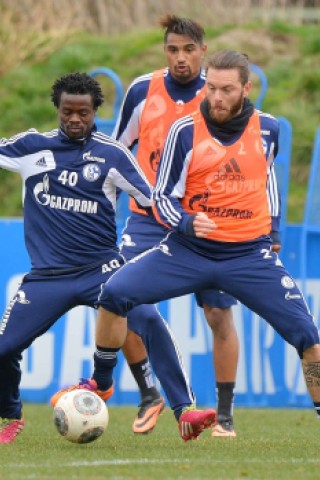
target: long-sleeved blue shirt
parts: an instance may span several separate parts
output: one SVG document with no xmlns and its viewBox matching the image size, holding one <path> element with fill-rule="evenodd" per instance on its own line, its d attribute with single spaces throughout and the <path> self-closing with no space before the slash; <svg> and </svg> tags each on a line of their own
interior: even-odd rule
<svg viewBox="0 0 320 480">
<path fill-rule="evenodd" d="M 26 245 L 33 269 L 69 268 L 99 262 L 112 250 L 117 250 L 115 214 L 117 189 L 121 189 L 135 198 L 139 205 L 146 208 L 151 206 L 151 188 L 133 155 L 120 143 L 94 128 L 90 136 L 82 141 L 71 140 L 59 128 L 42 134 L 33 129 L 0 141 L 0 167 L 19 173 L 23 181 L 24 227 Z"/>
</svg>

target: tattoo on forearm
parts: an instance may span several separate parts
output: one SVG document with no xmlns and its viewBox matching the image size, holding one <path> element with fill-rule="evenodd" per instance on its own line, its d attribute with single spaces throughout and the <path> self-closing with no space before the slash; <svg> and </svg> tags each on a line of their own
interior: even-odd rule
<svg viewBox="0 0 320 480">
<path fill-rule="evenodd" d="M 320 386 L 320 362 L 303 362 L 303 370 L 307 387 L 309 388 L 312 387 L 316 387 Z"/>
</svg>

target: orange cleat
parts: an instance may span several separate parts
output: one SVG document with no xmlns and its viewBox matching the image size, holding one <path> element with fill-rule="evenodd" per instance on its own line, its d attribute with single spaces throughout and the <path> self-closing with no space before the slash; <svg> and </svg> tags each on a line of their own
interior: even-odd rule
<svg viewBox="0 0 320 480">
<path fill-rule="evenodd" d="M 79 389 L 83 389 L 91 391 L 97 394 L 102 400 L 106 401 L 113 395 L 114 391 L 114 387 L 113 385 L 105 391 L 98 390 L 96 381 L 93 379 L 87 379 L 81 378 L 79 384 L 70 386 L 60 390 L 53 395 L 50 400 L 51 404 L 54 408 L 59 399 L 66 393 L 75 390 Z"/>
</svg>

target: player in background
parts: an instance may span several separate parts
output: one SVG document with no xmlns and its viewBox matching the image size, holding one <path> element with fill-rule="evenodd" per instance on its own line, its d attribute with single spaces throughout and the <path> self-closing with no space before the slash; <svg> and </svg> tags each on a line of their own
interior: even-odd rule
<svg viewBox="0 0 320 480">
<path fill-rule="evenodd" d="M 271 247 L 270 231 L 271 220 L 266 188 L 267 178 L 278 146 L 279 124 L 275 117 L 256 110 L 248 98 L 251 87 L 248 59 L 242 53 L 226 50 L 209 56 L 206 74 L 206 97 L 198 111 L 173 123 L 167 136 L 158 171 L 154 199 L 159 218 L 172 230 L 158 246 L 123 266 L 107 282 L 99 299 L 98 321 L 99 343 L 109 352 L 121 348 L 126 336 L 126 314 L 137 305 L 160 301 L 206 289 L 218 289 L 227 292 L 267 321 L 289 344 L 295 347 L 300 358 L 306 385 L 319 419 L 320 417 L 320 340 L 318 331 L 300 290 Z M 235 178 L 226 173 L 229 163 L 238 169 L 239 176 Z M 112 364 L 108 383 L 112 384 Z"/>
<path fill-rule="evenodd" d="M 173 121 L 195 110 L 203 99 L 205 94 L 205 72 L 201 69 L 206 50 L 203 27 L 191 19 L 168 15 L 159 22 L 164 30 L 164 51 L 168 67 L 136 78 L 131 84 L 126 94 L 113 135 L 131 150 L 137 146 L 136 158 L 151 184 L 155 184 L 156 174 L 166 134 Z M 216 378 L 216 386 L 218 402 L 218 421 L 213 430 L 213 436 L 236 436 L 233 419 L 233 403 L 238 357 L 238 339 L 232 316 L 231 306 L 237 301 L 229 295 L 220 291 L 207 290 L 196 295 L 198 305 L 203 307 L 206 318 L 213 334 L 213 355 Z M 151 363 L 168 397 L 173 410 L 187 398 L 190 387 L 184 377 L 180 359 L 168 327 L 164 329 L 164 321 L 160 314 L 154 315 L 154 309 L 150 307 L 150 318 L 152 314 L 152 333 L 144 332 L 143 338 L 147 338 L 148 351 Z M 144 320 L 130 322 L 132 313 L 128 312 L 129 330 L 125 344 L 122 348 L 132 372 L 140 389 L 141 403 L 138 415 L 133 424 L 133 430 L 137 433 L 144 433 L 154 426 L 162 407 L 161 395 L 157 390 L 150 375 L 145 374 L 151 371 L 147 354 L 138 335 L 149 324 Z M 122 234 L 121 253 L 129 260 L 158 243 L 167 233 L 167 228 L 157 223 L 130 200 L 131 215 Z M 164 352 L 170 352 L 171 358 L 175 359 L 175 377 L 181 377 L 179 385 L 167 372 L 161 373 L 166 367 L 162 361 Z M 278 230 L 279 212 L 276 195 L 270 195 L 274 219 L 273 230 Z M 234 176 L 238 175 L 237 168 L 231 164 L 225 167 L 230 169 Z M 271 192 L 277 191 L 272 174 Z M 279 245 L 279 239 L 273 231 L 276 249 Z"/>
</svg>

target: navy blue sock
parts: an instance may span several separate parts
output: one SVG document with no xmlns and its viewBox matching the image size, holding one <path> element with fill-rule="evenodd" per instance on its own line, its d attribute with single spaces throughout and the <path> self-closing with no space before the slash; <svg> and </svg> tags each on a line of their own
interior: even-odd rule
<svg viewBox="0 0 320 480">
<path fill-rule="evenodd" d="M 160 393 L 157 389 L 155 385 L 153 377 L 150 363 L 147 357 L 141 361 L 133 364 L 129 364 L 130 369 L 138 385 L 140 391 L 142 403 L 144 399 L 148 399 L 150 401 L 153 399 L 157 399 L 160 397 Z"/>
<path fill-rule="evenodd" d="M 107 348 L 101 347 L 97 345 L 96 350 L 94 354 L 94 372 L 92 377 L 97 383 L 98 389 L 103 391 L 108 390 L 111 386 L 113 382 L 113 370 L 117 362 L 117 355 L 120 348 Z"/>
<path fill-rule="evenodd" d="M 184 411 L 185 410 L 193 406 L 195 407 L 196 406 L 191 403 L 187 404 L 180 404 L 180 405 L 175 407 L 173 412 L 175 417 L 178 422 L 181 415 Z"/>
<path fill-rule="evenodd" d="M 235 386 L 235 382 L 217 382 L 216 386 L 217 386 L 216 390 L 218 402 L 218 409 L 217 407 L 218 418 L 228 418 L 228 419 L 233 417 L 234 390 Z"/>
</svg>

